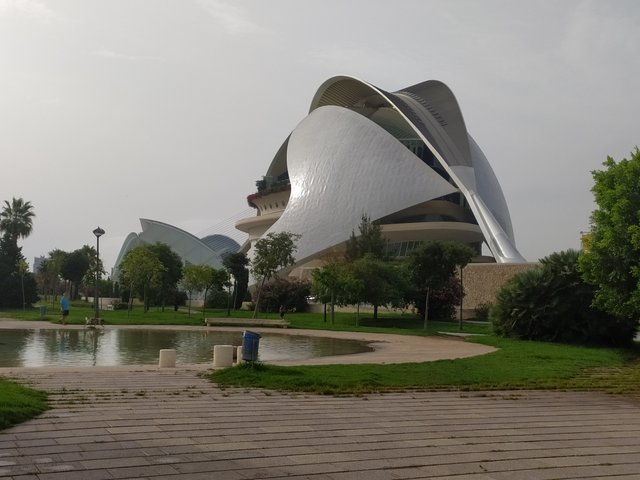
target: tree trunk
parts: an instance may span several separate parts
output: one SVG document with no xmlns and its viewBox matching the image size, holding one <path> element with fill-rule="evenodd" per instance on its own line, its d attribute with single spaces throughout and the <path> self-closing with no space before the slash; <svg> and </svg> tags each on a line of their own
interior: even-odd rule
<svg viewBox="0 0 640 480">
<path fill-rule="evenodd" d="M 259 304 L 260 297 L 264 283 L 265 283 L 266 277 L 263 277 L 260 287 L 258 291 L 255 308 L 254 307 L 254 312 L 252 318 L 255 319 L 256 317 Z"/>
<path fill-rule="evenodd" d="M 427 287 L 425 303 L 425 307 L 424 326 L 424 330 L 428 329 L 427 328 L 428 322 L 428 311 L 429 303 L 430 289 L 431 288 Z"/>
<path fill-rule="evenodd" d="M 26 309 L 25 291 L 24 286 L 24 272 L 21 276 L 22 293 L 22 297 L 23 311 L 27 310 Z"/>
<path fill-rule="evenodd" d="M 228 286 L 227 293 L 227 317 L 230 317 L 231 303 L 231 297 L 232 299 L 231 293 L 231 289 L 230 278 L 228 275 L 228 280 L 229 282 L 227 286 Z"/>
<path fill-rule="evenodd" d="M 233 305 L 233 309 L 236 310 L 237 306 L 237 291 L 238 285 L 237 281 L 234 276 L 234 282 Z"/>
<path fill-rule="evenodd" d="M 128 316 L 131 311 L 132 311 L 133 299 L 133 287 L 134 285 L 132 281 L 130 288 L 128 303 Z"/>
<path fill-rule="evenodd" d="M 335 293 L 336 292 L 332 291 L 331 296 L 331 324 L 333 325 L 335 322 Z"/>
<path fill-rule="evenodd" d="M 206 301 L 208 290 L 208 288 L 206 288 L 204 293 L 203 310 L 202 309 L 203 318 L 205 318 L 206 314 Z"/>
<path fill-rule="evenodd" d="M 356 327 L 359 327 L 359 303 L 357 303 L 356 316 Z"/>
<path fill-rule="evenodd" d="M 377 320 L 378 318 L 378 305 L 376 302 L 374 305 L 374 320 Z"/>
</svg>

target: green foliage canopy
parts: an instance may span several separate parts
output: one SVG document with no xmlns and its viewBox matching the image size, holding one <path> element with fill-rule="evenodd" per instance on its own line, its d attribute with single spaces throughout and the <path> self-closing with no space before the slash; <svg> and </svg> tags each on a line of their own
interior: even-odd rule
<svg viewBox="0 0 640 480">
<path fill-rule="evenodd" d="M 345 261 L 352 262 L 367 255 L 379 259 L 384 259 L 387 242 L 382 235 L 381 226 L 377 223 L 371 221 L 369 215 L 363 214 L 358 228 L 359 232 L 357 236 L 353 230 L 351 236 L 346 244 Z"/>
<path fill-rule="evenodd" d="M 233 308 L 238 309 L 241 305 L 248 288 L 248 268 L 249 260 L 247 256 L 244 252 L 236 252 L 225 256 L 223 260 L 223 265 L 233 278 Z"/>
<path fill-rule="evenodd" d="M 0 231 L 8 235 L 12 241 L 17 242 L 18 238 L 25 238 L 32 232 L 33 224 L 33 217 L 35 217 L 34 208 L 32 204 L 28 201 L 25 202 L 22 198 L 17 198 L 13 197 L 11 202 L 4 200 L 4 206 L 0 212 Z"/>
<path fill-rule="evenodd" d="M 164 268 L 159 277 L 158 282 L 152 285 L 152 293 L 157 303 L 163 306 L 174 296 L 177 289 L 177 285 L 182 277 L 182 270 L 183 266 L 181 257 L 171 249 L 169 245 L 161 242 L 148 245 L 149 251 L 156 256 Z"/>
<path fill-rule="evenodd" d="M 275 276 L 278 271 L 295 263 L 294 254 L 297 248 L 296 243 L 301 237 L 301 235 L 288 232 L 281 232 L 277 233 L 271 232 L 254 243 L 254 256 L 251 262 L 251 270 L 255 277 L 260 280 L 260 286 L 258 291 L 254 313 L 255 318 L 260 300 L 260 294 L 265 282 Z"/>
<path fill-rule="evenodd" d="M 60 273 L 63 279 L 70 281 L 72 285 L 72 288 L 70 294 L 71 299 L 75 299 L 77 296 L 78 284 L 82 281 L 89 269 L 91 264 L 91 259 L 88 255 L 87 250 L 78 249 L 64 255 L 60 268 Z"/>
<path fill-rule="evenodd" d="M 34 276 L 24 268 L 26 262 L 18 243 L 18 238 L 28 236 L 32 231 L 34 212 L 30 202 L 24 202 L 22 198 L 13 198 L 11 202 L 5 201 L 4 206 L 0 212 L 0 307 L 23 307 L 37 301 L 37 286 Z"/>
<path fill-rule="evenodd" d="M 181 281 L 182 285 L 189 293 L 189 301 L 193 292 L 204 292 L 203 310 L 202 312 L 204 317 L 206 311 L 207 295 L 210 289 L 222 290 L 226 286 L 228 277 L 226 271 L 222 269 L 216 269 L 208 265 L 199 265 L 192 264 L 182 267 L 183 276 Z M 190 306 L 189 311 L 190 314 Z"/>
<path fill-rule="evenodd" d="M 525 339 L 571 343 L 616 345 L 629 343 L 635 334 L 634 325 L 591 306 L 594 294 L 594 287 L 584 281 L 578 266 L 580 253 L 574 250 L 555 253 L 542 259 L 540 267 L 515 275 L 497 294 L 495 304 L 490 313 L 495 332 L 499 335 Z"/>
<path fill-rule="evenodd" d="M 453 242 L 428 241 L 423 243 L 412 251 L 406 260 L 412 281 L 417 288 L 425 292 L 425 329 L 427 322 L 429 310 L 428 304 L 430 292 L 442 289 L 446 287 L 455 274 L 456 268 L 463 267 L 469 263 L 475 253 L 469 246 Z"/>
<path fill-rule="evenodd" d="M 592 189 L 597 207 L 591 216 L 591 231 L 589 248 L 581 258 L 580 264 L 586 280 L 596 286 L 595 305 L 611 314 L 637 321 L 640 316 L 640 151 L 637 147 L 629 159 L 624 159 L 618 162 L 610 157 L 604 163 L 605 169 L 593 171 L 594 185 Z"/>
<path fill-rule="evenodd" d="M 120 282 L 125 285 L 131 285 L 133 290 L 135 288 L 141 288 L 143 295 L 144 307 L 145 313 L 148 309 L 148 300 L 147 295 L 149 287 L 153 286 L 160 287 L 162 280 L 162 276 L 166 269 L 149 245 L 141 245 L 127 252 L 120 265 Z"/>
</svg>

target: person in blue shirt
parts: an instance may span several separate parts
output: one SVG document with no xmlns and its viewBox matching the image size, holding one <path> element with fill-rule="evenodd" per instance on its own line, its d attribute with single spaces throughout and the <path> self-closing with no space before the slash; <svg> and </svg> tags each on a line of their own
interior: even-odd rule
<svg viewBox="0 0 640 480">
<path fill-rule="evenodd" d="M 61 322 L 64 326 L 66 323 L 66 318 L 68 317 L 69 313 L 69 301 L 66 296 L 66 293 L 63 293 L 60 300 L 61 312 Z"/>
</svg>

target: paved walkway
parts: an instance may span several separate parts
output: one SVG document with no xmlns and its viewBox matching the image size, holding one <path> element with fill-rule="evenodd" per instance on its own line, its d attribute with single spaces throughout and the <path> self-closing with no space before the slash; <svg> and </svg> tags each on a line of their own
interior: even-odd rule
<svg viewBox="0 0 640 480">
<path fill-rule="evenodd" d="M 637 400 L 594 393 L 558 392 L 410 392 L 354 397 L 338 397 L 279 393 L 249 389 L 221 389 L 200 377 L 201 368 L 128 368 L 40 369 L 2 369 L 1 374 L 49 392 L 53 409 L 34 419 L 0 433 L 0 478 L 25 480 L 171 479 L 358 479 L 521 480 L 582 479 L 640 479 L 640 404 Z"/>
</svg>

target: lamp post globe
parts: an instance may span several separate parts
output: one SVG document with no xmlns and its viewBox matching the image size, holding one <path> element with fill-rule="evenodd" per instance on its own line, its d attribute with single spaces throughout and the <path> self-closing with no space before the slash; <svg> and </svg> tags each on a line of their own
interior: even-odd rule
<svg viewBox="0 0 640 480">
<path fill-rule="evenodd" d="M 99 250 L 99 239 L 106 232 L 99 226 L 93 230 L 93 233 L 96 237 L 96 266 L 95 289 L 94 293 L 95 313 L 94 318 L 97 324 L 98 323 L 99 317 L 99 283 L 100 273 Z"/>
</svg>

